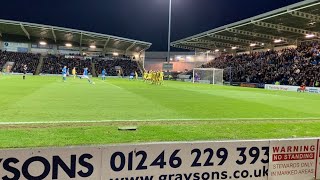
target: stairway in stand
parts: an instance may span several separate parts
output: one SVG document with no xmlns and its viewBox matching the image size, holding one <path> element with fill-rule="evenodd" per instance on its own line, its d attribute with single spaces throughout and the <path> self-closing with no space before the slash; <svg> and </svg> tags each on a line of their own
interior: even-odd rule
<svg viewBox="0 0 320 180">
<path fill-rule="evenodd" d="M 138 65 L 138 67 L 140 71 L 140 72 L 143 76 L 145 70 L 144 69 L 141 61 L 136 61 Z"/>
<path fill-rule="evenodd" d="M 41 55 L 39 61 L 39 63 L 36 70 L 35 75 L 39 75 L 41 72 L 43 64 L 43 61 L 45 56 L 43 55 Z"/>
<path fill-rule="evenodd" d="M 96 71 L 95 67 L 95 63 L 91 63 L 91 73 L 93 77 L 98 77 Z"/>
</svg>

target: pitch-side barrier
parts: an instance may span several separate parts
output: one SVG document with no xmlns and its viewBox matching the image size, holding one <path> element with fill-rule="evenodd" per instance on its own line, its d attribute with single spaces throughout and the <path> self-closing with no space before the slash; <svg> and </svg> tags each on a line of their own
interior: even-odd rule
<svg viewBox="0 0 320 180">
<path fill-rule="evenodd" d="M 294 86 L 278 85 L 266 84 L 265 87 L 265 89 L 270 90 L 287 91 L 298 92 L 302 92 L 298 90 L 301 88 L 298 86 Z M 305 91 L 303 92 L 309 93 L 320 94 L 320 88 L 318 87 L 306 87 Z"/>
<path fill-rule="evenodd" d="M 8 149 L 0 150 L 0 178 L 5 179 L 63 179 L 118 180 L 211 180 L 232 179 L 273 180 L 309 180 L 320 178 L 319 147 L 320 144 L 319 139 L 314 138 L 312 139 L 292 139 L 270 140 L 232 141 L 198 142 L 156 143 L 145 144 L 97 146 L 54 148 L 14 149 Z"/>
</svg>

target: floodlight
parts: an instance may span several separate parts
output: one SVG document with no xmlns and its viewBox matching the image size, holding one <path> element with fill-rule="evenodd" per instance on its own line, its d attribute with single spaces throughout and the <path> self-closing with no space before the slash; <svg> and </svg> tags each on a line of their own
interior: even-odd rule
<svg viewBox="0 0 320 180">
<path fill-rule="evenodd" d="M 91 49 L 95 49 L 97 47 L 95 45 L 91 45 L 89 46 Z"/>
<path fill-rule="evenodd" d="M 114 51 L 113 56 L 119 56 L 119 53 L 115 52 Z"/>
<path fill-rule="evenodd" d="M 252 43 L 251 42 L 250 46 L 253 47 L 257 45 L 258 44 Z"/>
<path fill-rule="evenodd" d="M 40 41 L 39 44 L 44 46 L 48 44 L 44 41 Z"/>
<path fill-rule="evenodd" d="M 66 43 L 65 46 L 68 47 L 72 47 L 72 44 L 70 43 Z"/>
<path fill-rule="evenodd" d="M 308 38 L 312 38 L 316 36 L 313 34 L 308 34 L 304 37 Z"/>
<path fill-rule="evenodd" d="M 275 38 L 274 43 L 279 43 L 283 41 L 280 39 L 276 39 Z"/>
</svg>

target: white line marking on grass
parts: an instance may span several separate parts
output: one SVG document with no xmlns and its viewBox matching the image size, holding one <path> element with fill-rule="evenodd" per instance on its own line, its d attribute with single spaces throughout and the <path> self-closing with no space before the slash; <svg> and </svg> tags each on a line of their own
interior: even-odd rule
<svg viewBox="0 0 320 180">
<path fill-rule="evenodd" d="M 108 82 L 104 81 L 103 81 L 105 84 L 110 85 L 119 89 L 124 89 L 121 87 Z"/>
<path fill-rule="evenodd" d="M 38 124 L 62 124 L 81 123 L 93 123 L 120 122 L 155 122 L 164 121 L 162 122 L 171 121 L 244 121 L 249 120 L 247 121 L 256 120 L 264 120 L 268 121 L 281 120 L 320 120 L 320 118 L 311 117 L 309 118 L 222 118 L 202 119 L 161 119 L 141 120 L 134 119 L 128 120 L 79 120 L 71 121 L 73 120 L 67 121 L 43 121 L 23 122 L 0 122 L 0 125 L 19 125 Z"/>
</svg>

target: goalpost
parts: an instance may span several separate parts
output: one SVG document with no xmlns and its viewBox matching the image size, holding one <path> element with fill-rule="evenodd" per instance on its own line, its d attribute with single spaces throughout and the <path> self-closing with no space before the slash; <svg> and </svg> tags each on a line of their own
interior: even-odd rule
<svg viewBox="0 0 320 180">
<path fill-rule="evenodd" d="M 193 77 L 192 79 L 193 83 L 199 82 L 198 83 L 214 84 L 223 85 L 223 69 L 211 68 L 194 68 L 193 71 Z"/>
</svg>

